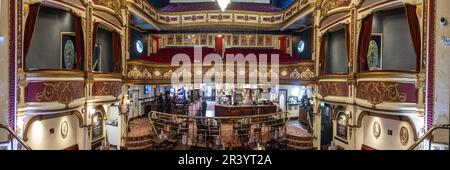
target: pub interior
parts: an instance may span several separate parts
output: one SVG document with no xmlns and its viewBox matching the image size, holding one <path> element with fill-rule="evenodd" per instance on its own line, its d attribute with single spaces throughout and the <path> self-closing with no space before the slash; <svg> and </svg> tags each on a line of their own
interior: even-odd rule
<svg viewBox="0 0 450 170">
<path fill-rule="evenodd" d="M 448 63 L 450 28 L 447 24 L 450 2 L 442 0 L 1 0 L 0 8 L 0 88 L 0 150 L 407 150 L 449 150 L 449 121 L 450 81 Z"/>
</svg>

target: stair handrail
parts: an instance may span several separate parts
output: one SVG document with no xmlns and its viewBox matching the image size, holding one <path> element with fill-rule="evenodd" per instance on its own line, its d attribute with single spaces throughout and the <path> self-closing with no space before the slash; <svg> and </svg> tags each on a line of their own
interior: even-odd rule
<svg viewBox="0 0 450 170">
<path fill-rule="evenodd" d="M 158 135 L 158 131 L 156 129 L 154 125 L 154 123 L 152 119 L 152 115 L 157 112 L 153 111 L 150 111 L 148 114 L 149 124 L 151 128 L 151 131 L 152 129 L 154 135 Z"/>
<path fill-rule="evenodd" d="M 312 124 L 313 126 L 312 121 L 310 114 L 307 112 L 307 116 L 308 124 L 310 131 L 311 134 L 314 135 L 314 130 Z"/>
<path fill-rule="evenodd" d="M 12 136 L 27 150 L 32 150 L 31 147 L 28 146 L 23 139 L 19 137 L 19 135 L 8 126 L 1 124 L 0 125 L 0 129 L 4 129 L 9 132 L 11 136 Z"/>
<path fill-rule="evenodd" d="M 124 127 L 122 135 L 121 140 L 125 142 L 124 143 L 123 146 L 126 147 L 126 141 L 125 143 L 126 139 L 126 138 L 128 135 L 128 128 L 130 120 L 129 121 L 128 117 L 126 117 L 125 124 L 125 129 Z"/>
<path fill-rule="evenodd" d="M 413 144 L 407 149 L 410 150 L 414 150 L 414 148 L 415 148 L 427 138 L 436 130 L 439 129 L 450 129 L 450 124 L 447 124 L 443 125 L 435 125 L 433 126 Z"/>
</svg>

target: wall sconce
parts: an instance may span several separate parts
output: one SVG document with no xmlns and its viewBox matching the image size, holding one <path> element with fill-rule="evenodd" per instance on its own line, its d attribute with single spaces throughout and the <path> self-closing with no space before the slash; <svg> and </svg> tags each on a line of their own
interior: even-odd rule
<svg viewBox="0 0 450 170">
<path fill-rule="evenodd" d="M 1 33 L 0 35 L 0 45 L 3 44 L 4 40 L 4 37 Z"/>
<path fill-rule="evenodd" d="M 445 45 L 449 46 L 450 44 L 450 37 L 442 36 L 441 38 L 444 44 Z"/>
</svg>

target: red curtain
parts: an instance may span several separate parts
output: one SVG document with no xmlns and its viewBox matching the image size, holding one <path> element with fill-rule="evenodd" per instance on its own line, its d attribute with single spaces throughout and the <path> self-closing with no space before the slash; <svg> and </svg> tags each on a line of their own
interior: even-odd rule
<svg viewBox="0 0 450 170">
<path fill-rule="evenodd" d="M 369 42 L 370 44 L 372 29 L 373 17 L 372 13 L 365 18 L 363 19 L 361 29 L 360 31 L 359 42 L 358 54 L 360 58 L 360 71 L 366 71 L 368 70 L 367 61 L 367 57 Z"/>
<path fill-rule="evenodd" d="M 115 32 L 113 34 L 113 46 L 114 64 L 114 71 L 115 73 L 119 73 L 120 71 L 121 52 L 121 39 L 119 33 Z"/>
<path fill-rule="evenodd" d="M 287 37 L 285 36 L 281 37 L 279 39 L 280 46 L 280 50 L 283 52 L 286 52 L 287 50 L 287 43 L 286 45 Z"/>
<path fill-rule="evenodd" d="M 84 36 L 83 32 L 82 23 L 81 17 L 75 17 L 75 32 L 76 36 L 75 38 L 76 50 L 77 60 L 76 65 L 77 70 L 82 70 L 83 68 L 84 50 Z"/>
<path fill-rule="evenodd" d="M 349 25 L 346 25 L 345 28 L 345 39 L 347 54 L 347 62 L 350 62 L 350 56 L 351 52 L 350 43 L 350 31 L 349 27 L 350 29 Z"/>
<path fill-rule="evenodd" d="M 26 63 L 26 57 L 29 51 L 30 46 L 31 44 L 32 38 L 36 23 L 37 23 L 38 16 L 41 3 L 37 3 L 29 6 L 29 13 L 27 18 L 26 21 L 25 27 L 23 41 L 24 39 L 24 45 L 23 43 L 24 49 L 24 57 L 23 62 L 25 66 Z"/>
<path fill-rule="evenodd" d="M 215 48 L 216 52 L 220 54 L 221 55 L 223 51 L 223 36 L 219 36 L 215 37 Z"/>
<path fill-rule="evenodd" d="M 421 63 L 420 60 L 421 50 L 421 46 L 420 29 L 419 20 L 416 14 L 416 6 L 408 4 L 405 6 L 407 18 L 409 26 L 410 33 L 414 49 L 416 56 L 416 70 L 419 71 L 420 71 L 420 67 Z"/>
<path fill-rule="evenodd" d="M 325 72 L 326 50 L 327 35 L 326 33 L 322 36 L 320 44 L 320 56 L 321 54 L 320 62 L 321 66 L 320 67 L 320 74 L 324 74 L 327 72 Z"/>
<path fill-rule="evenodd" d="M 96 37 L 98 27 L 98 23 L 94 23 L 92 37 L 92 53 L 93 55 L 95 51 Z"/>
</svg>

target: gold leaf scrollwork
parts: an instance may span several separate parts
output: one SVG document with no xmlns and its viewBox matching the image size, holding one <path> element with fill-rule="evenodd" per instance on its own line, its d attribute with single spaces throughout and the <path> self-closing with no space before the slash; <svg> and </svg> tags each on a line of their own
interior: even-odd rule
<svg viewBox="0 0 450 170">
<path fill-rule="evenodd" d="M 146 69 L 145 69 L 142 74 L 143 78 L 146 79 L 151 79 L 152 77 L 151 73 Z"/>
<path fill-rule="evenodd" d="M 319 86 L 319 92 L 323 97 L 330 96 L 341 96 L 343 95 L 342 88 L 341 90 L 338 86 L 338 82 L 321 82 Z"/>
<path fill-rule="evenodd" d="M 35 97 L 36 101 L 41 102 L 45 102 L 58 101 L 59 103 L 67 105 L 74 101 L 77 97 L 79 95 L 83 93 L 82 90 L 83 89 L 81 83 L 75 82 L 47 82 L 43 83 L 44 87 L 42 91 L 36 93 Z"/>
<path fill-rule="evenodd" d="M 120 82 L 103 82 L 103 84 L 99 90 L 98 89 L 97 95 L 102 96 L 111 95 L 115 97 L 118 97 L 120 95 L 121 91 L 121 87 Z"/>
<path fill-rule="evenodd" d="M 300 78 L 303 79 L 310 79 L 314 77 L 315 75 L 314 71 L 313 73 L 308 67 L 304 72 L 301 73 Z"/>
<path fill-rule="evenodd" d="M 128 73 L 128 77 L 132 79 L 140 79 L 142 76 L 142 74 L 137 67 L 135 67 L 130 71 Z"/>
<path fill-rule="evenodd" d="M 399 83 L 393 82 L 368 82 L 366 83 L 362 83 L 362 85 L 360 85 L 360 92 L 361 96 L 365 98 L 371 103 L 375 105 L 380 104 L 386 101 L 392 101 L 405 102 L 406 100 L 406 93 L 400 93 L 399 90 Z"/>
<path fill-rule="evenodd" d="M 165 79 L 169 79 L 172 78 L 173 71 L 169 69 L 165 74 L 164 72 L 164 77 Z"/>
<path fill-rule="evenodd" d="M 297 70 L 298 69 L 294 69 L 294 70 L 295 71 L 291 72 L 290 77 L 292 79 L 300 79 L 301 75 Z"/>
</svg>

